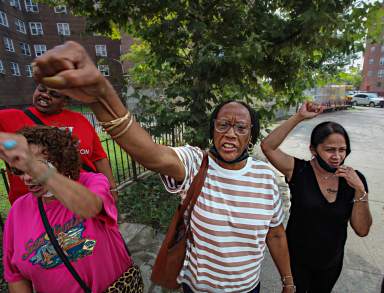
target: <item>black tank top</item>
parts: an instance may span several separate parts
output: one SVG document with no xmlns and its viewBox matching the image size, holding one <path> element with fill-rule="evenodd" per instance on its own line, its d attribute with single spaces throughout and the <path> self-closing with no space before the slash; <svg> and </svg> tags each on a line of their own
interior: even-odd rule
<svg viewBox="0 0 384 293">
<path fill-rule="evenodd" d="M 289 184 L 291 195 L 291 203 L 290 216 L 286 230 L 290 254 L 294 261 L 312 267 L 319 269 L 324 269 L 338 264 L 343 260 L 344 248 L 347 237 L 347 227 L 352 211 L 355 190 L 349 186 L 344 178 L 339 178 L 339 186 L 335 202 L 329 203 L 323 195 L 321 191 L 314 172 L 310 162 L 295 158 L 293 174 Z M 361 173 L 357 171 L 358 176 L 360 177 L 368 193 L 367 184 L 365 178 Z"/>
</svg>

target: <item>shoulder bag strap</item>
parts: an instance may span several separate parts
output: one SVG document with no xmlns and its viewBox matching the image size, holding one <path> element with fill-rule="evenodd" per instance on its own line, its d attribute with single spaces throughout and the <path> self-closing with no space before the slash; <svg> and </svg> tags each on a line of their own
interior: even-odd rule
<svg viewBox="0 0 384 293">
<path fill-rule="evenodd" d="M 78 282 L 81 287 L 86 293 L 91 293 L 92 291 L 91 290 L 85 283 L 81 278 L 75 269 L 71 264 L 67 257 L 64 253 L 58 242 L 48 221 L 43 205 L 42 198 L 38 198 L 38 204 L 39 210 L 45 229 L 52 244 L 53 245 L 56 252 L 63 262 L 76 281 Z"/>
<path fill-rule="evenodd" d="M 46 125 L 43 121 L 38 118 L 33 112 L 28 109 L 25 109 L 24 112 L 30 119 L 38 125 Z"/>
<path fill-rule="evenodd" d="M 40 125 L 46 126 L 48 124 L 46 124 L 34 114 L 31 110 L 27 109 L 25 109 L 24 112 L 35 124 Z M 95 170 L 91 167 L 85 163 L 83 161 L 82 165 L 82 169 L 88 172 L 95 172 Z"/>
<path fill-rule="evenodd" d="M 186 223 L 186 229 L 187 237 L 192 244 L 193 242 L 193 238 L 190 227 L 190 222 L 193 209 L 199 195 L 200 195 L 202 187 L 204 183 L 206 176 L 208 168 L 208 154 L 209 153 L 205 152 L 201 165 L 198 172 L 190 186 L 187 192 L 187 195 L 185 199 L 181 208 L 181 212 L 182 216 L 188 208 L 188 213 Z"/>
</svg>

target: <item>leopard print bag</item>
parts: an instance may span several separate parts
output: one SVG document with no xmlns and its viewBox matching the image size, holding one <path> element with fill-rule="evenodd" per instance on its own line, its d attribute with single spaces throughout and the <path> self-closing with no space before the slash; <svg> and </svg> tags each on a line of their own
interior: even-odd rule
<svg viewBox="0 0 384 293">
<path fill-rule="evenodd" d="M 134 265 L 131 267 L 126 271 L 111 285 L 103 292 L 105 293 L 143 293 L 144 291 L 144 286 L 143 281 L 139 267 L 136 265 Z"/>
</svg>

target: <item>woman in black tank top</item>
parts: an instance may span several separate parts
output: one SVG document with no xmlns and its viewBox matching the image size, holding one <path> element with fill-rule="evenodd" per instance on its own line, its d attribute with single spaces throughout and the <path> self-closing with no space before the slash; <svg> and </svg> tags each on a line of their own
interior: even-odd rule
<svg viewBox="0 0 384 293">
<path fill-rule="evenodd" d="M 362 237 L 368 234 L 372 221 L 368 203 L 368 187 L 364 176 L 359 172 L 348 166 L 344 165 L 344 161 L 351 151 L 348 134 L 342 126 L 334 122 L 322 122 L 314 128 L 311 135 L 310 148 L 313 157 L 309 162 L 289 155 L 280 150 L 279 147 L 292 129 L 303 120 L 313 118 L 322 112 L 322 108 L 310 103 L 306 102 L 296 114 L 283 123 L 268 135 L 262 142 L 261 146 L 264 153 L 272 164 L 285 175 L 291 191 L 291 207 L 290 216 L 287 227 L 287 234 L 293 277 L 298 292 L 323 293 L 331 292 L 341 272 L 343 262 L 344 248 L 347 237 L 347 227 L 349 222 L 357 235 Z"/>
</svg>

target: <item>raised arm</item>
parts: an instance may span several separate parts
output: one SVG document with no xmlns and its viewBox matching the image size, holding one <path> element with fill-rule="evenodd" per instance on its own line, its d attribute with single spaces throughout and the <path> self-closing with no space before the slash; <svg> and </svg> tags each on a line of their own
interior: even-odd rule
<svg viewBox="0 0 384 293">
<path fill-rule="evenodd" d="M 292 174 L 294 166 L 294 158 L 291 156 L 283 152 L 279 147 L 286 138 L 293 128 L 294 128 L 302 121 L 306 119 L 312 118 L 316 116 L 322 112 L 322 108 L 314 105 L 308 102 L 304 102 L 298 113 L 297 113 L 291 117 L 286 121 L 272 131 L 261 143 L 261 147 L 263 152 L 268 159 L 274 167 L 284 174 L 288 181 L 291 179 Z"/>
<path fill-rule="evenodd" d="M 89 103 L 99 121 L 106 122 L 124 117 L 123 122 L 109 131 L 110 135 L 115 139 L 118 144 L 138 162 L 148 169 L 171 176 L 180 181 L 184 179 L 185 173 L 183 165 L 174 151 L 169 147 L 157 144 L 152 139 L 150 135 L 133 120 L 131 121 L 131 116 L 127 111 L 110 83 L 98 70 L 82 46 L 74 42 L 70 41 L 47 52 L 35 60 L 33 67 L 34 76 L 36 80 L 50 87 L 60 90 L 67 95 L 85 103 Z"/>
</svg>

